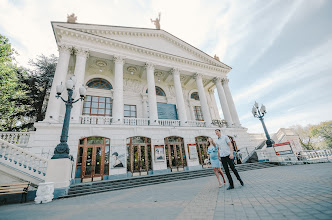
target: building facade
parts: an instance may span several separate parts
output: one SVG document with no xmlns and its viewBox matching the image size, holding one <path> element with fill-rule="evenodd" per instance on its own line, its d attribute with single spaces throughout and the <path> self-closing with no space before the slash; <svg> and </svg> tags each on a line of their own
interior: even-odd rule
<svg viewBox="0 0 332 220">
<path fill-rule="evenodd" d="M 228 84 L 227 74 L 231 71 L 230 67 L 163 30 L 60 22 L 51 22 L 59 52 L 59 58 L 50 94 L 45 120 L 35 123 L 36 131 L 29 141 L 28 147 L 30 151 L 39 154 L 46 151 L 52 151 L 59 142 L 65 111 L 65 105 L 61 100 L 56 98 L 56 86 L 65 82 L 73 75 L 77 77 L 76 90 L 82 85 L 86 86 L 87 93 L 84 101 L 75 103 L 72 108 L 68 142 L 73 160 L 72 178 L 74 182 L 83 182 L 180 171 L 202 169 L 206 153 L 206 137 L 215 137 L 215 129 L 220 128 L 223 134 L 231 136 L 236 142 L 239 149 L 253 147 L 246 129 L 241 126 Z M 221 104 L 223 118 L 221 118 L 217 106 L 217 102 Z M 214 94 L 217 90 L 218 99 Z"/>
</svg>

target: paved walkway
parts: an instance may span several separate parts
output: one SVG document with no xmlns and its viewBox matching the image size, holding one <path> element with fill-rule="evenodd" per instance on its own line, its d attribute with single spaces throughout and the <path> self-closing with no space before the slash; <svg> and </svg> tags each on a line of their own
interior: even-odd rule
<svg viewBox="0 0 332 220">
<path fill-rule="evenodd" d="M 81 220 L 88 219 L 156 219 L 160 220 L 165 219 L 276 219 L 332 219 L 332 163 L 284 166 L 241 172 L 239 172 L 246 186 L 241 186 L 234 176 L 235 184 L 235 189 L 227 191 L 225 187 L 219 189 L 216 178 L 214 176 L 136 188 L 58 200 L 49 203 L 37 205 L 33 203 L 17 204 L 0 206 L 0 219 L 45 219 L 49 220 L 68 219 L 72 220 L 77 219 Z"/>
</svg>

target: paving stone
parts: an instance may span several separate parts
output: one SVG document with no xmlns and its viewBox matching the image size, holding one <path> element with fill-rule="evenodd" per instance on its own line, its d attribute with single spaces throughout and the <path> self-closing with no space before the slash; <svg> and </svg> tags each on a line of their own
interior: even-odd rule
<svg viewBox="0 0 332 220">
<path fill-rule="evenodd" d="M 327 219 L 332 220 L 332 163 L 322 163 L 320 164 L 285 166 L 239 172 L 246 185 L 241 187 L 234 176 L 235 184 L 235 189 L 229 191 L 224 188 L 219 188 L 215 176 L 204 177 L 192 180 L 186 180 L 161 184 L 95 194 L 58 200 L 46 204 L 36 205 L 32 203 L 17 204 L 0 206 L 0 219 L 31 219 L 35 220 L 44 219 L 50 220 L 65 219 L 71 220 L 100 219 L 156 219 L 160 220 L 167 219 L 252 219 L 261 219 L 265 220 L 272 219 Z"/>
</svg>

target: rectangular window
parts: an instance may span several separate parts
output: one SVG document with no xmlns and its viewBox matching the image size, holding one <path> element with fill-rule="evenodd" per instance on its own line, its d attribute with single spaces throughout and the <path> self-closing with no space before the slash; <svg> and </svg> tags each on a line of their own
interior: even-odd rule
<svg viewBox="0 0 332 220">
<path fill-rule="evenodd" d="M 83 115 L 89 115 L 108 116 L 112 116 L 112 99 L 110 98 L 94 96 L 89 96 L 87 95 L 84 101 L 83 108 Z"/>
<path fill-rule="evenodd" d="M 193 108 L 195 116 L 195 120 L 198 121 L 204 121 L 203 115 L 201 110 L 201 106 L 194 106 Z"/>
<path fill-rule="evenodd" d="M 124 117 L 131 118 L 135 118 L 137 117 L 136 112 L 136 105 L 124 105 Z"/>
</svg>

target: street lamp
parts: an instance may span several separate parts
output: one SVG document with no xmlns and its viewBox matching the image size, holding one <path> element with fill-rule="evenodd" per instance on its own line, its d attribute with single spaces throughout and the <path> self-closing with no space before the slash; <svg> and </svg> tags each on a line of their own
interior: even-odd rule
<svg viewBox="0 0 332 220">
<path fill-rule="evenodd" d="M 64 89 L 64 87 L 62 83 L 56 87 L 56 94 L 57 92 L 56 98 L 59 98 L 66 103 L 66 109 L 65 116 L 63 124 L 62 131 L 60 139 L 60 143 L 56 146 L 52 159 L 70 158 L 69 153 L 70 150 L 67 143 L 69 127 L 70 117 L 72 105 L 80 100 L 84 100 L 84 95 L 85 97 L 86 90 L 83 85 L 79 88 L 80 97 L 76 100 L 74 100 L 76 95 L 75 86 L 76 82 L 76 78 L 74 75 L 64 84 L 66 84 L 66 88 L 68 93 L 68 99 L 66 100 L 64 99 L 60 96 Z"/>
<path fill-rule="evenodd" d="M 266 108 L 263 104 L 259 110 L 259 106 L 257 102 L 256 101 L 252 109 L 252 113 L 254 117 L 259 118 L 259 119 L 261 122 L 264 129 L 265 134 L 267 139 L 266 143 L 267 147 L 272 147 L 272 144 L 274 144 L 274 142 L 275 141 L 271 140 L 270 135 L 269 135 L 265 125 L 264 120 L 263 118 L 266 113 Z"/>
</svg>

